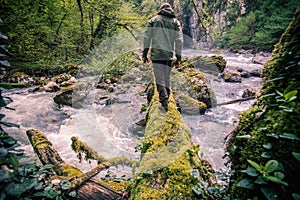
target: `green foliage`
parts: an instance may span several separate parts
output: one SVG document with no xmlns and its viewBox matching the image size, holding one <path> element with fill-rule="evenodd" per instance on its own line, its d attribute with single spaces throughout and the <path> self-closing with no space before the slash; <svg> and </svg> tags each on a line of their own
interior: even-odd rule
<svg viewBox="0 0 300 200">
<path fill-rule="evenodd" d="M 262 91 L 262 95 L 258 100 L 254 107 L 242 114 L 240 118 L 240 123 L 227 149 L 231 150 L 232 168 L 235 172 L 231 179 L 233 182 L 230 192 L 234 198 L 250 199 L 298 199 L 298 188 L 300 177 L 299 169 L 300 165 L 299 158 L 300 136 L 298 131 L 300 126 L 299 121 L 300 111 L 298 94 L 300 86 L 299 83 L 299 47 L 299 17 L 300 7 L 294 18 L 276 46 L 273 52 L 273 57 L 265 64 L 264 73 L 264 81 Z"/>
<path fill-rule="evenodd" d="M 281 188 L 285 186 L 286 188 L 288 185 L 288 183 L 282 180 L 285 178 L 285 173 L 284 169 L 281 168 L 282 164 L 279 164 L 279 162 L 275 160 L 270 160 L 264 165 L 262 165 L 250 160 L 248 160 L 248 162 L 251 166 L 241 172 L 248 174 L 248 178 L 244 178 L 237 183 L 237 187 L 239 187 L 247 189 L 252 190 L 256 187 L 260 188 L 260 190 L 265 197 L 265 198 L 269 200 L 274 199 L 278 199 L 279 197 L 279 192 L 278 192 L 270 188 L 274 188 L 275 187 L 271 184 L 277 184 L 282 185 Z"/>
<path fill-rule="evenodd" d="M 12 53 L 14 53 L 14 60 L 28 62 L 38 61 L 44 63 L 54 63 L 60 61 L 70 61 L 83 58 L 87 54 L 102 41 L 121 31 L 130 31 L 146 23 L 146 19 L 140 13 L 134 2 L 123 1 L 123 2 L 115 0 L 111 1 L 98 0 L 82 1 L 42 0 L 44 1 L 24 0 L 1 0 L 0 16 L 4 21 L 3 26 L 6 34 L 10 39 L 10 46 Z"/>
<path fill-rule="evenodd" d="M 285 94 L 279 93 L 281 92 L 276 91 L 279 96 L 277 96 L 275 97 L 277 102 L 279 103 L 278 106 L 280 108 L 284 111 L 287 112 L 292 112 L 296 109 L 299 109 L 299 104 L 295 101 L 297 98 L 298 90 L 294 90 L 287 92 Z"/>
<path fill-rule="evenodd" d="M 220 46 L 223 47 L 233 49 L 247 49 L 266 50 L 271 51 L 288 25 L 292 18 L 296 8 L 299 4 L 299 0 L 286 1 L 276 0 L 277 1 L 269 0 L 257 0 L 255 1 L 246 1 L 245 4 L 246 8 L 246 12 L 244 15 L 240 15 L 238 12 L 239 7 L 234 2 L 229 9 L 227 15 L 227 21 L 231 24 L 227 33 L 222 40 Z M 239 16 L 240 20 L 236 21 Z"/>
</svg>

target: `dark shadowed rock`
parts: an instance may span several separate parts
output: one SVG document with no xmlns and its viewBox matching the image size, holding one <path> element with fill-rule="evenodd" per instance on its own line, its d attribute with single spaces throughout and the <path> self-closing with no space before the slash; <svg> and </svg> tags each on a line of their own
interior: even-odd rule
<svg viewBox="0 0 300 200">
<path fill-rule="evenodd" d="M 250 72 L 250 75 L 254 77 L 261 77 L 262 73 L 261 70 L 254 70 Z"/>
<path fill-rule="evenodd" d="M 85 83 L 77 83 L 72 85 L 71 85 L 61 89 L 61 90 L 57 92 L 56 96 L 54 98 L 54 102 L 58 104 L 63 105 L 73 106 L 74 108 L 78 108 L 82 107 L 82 100 L 86 97 L 87 91 L 87 87 Z"/>
</svg>

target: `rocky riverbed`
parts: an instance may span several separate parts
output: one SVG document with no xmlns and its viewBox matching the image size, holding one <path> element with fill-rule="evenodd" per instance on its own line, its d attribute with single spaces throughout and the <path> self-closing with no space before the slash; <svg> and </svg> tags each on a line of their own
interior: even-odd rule
<svg viewBox="0 0 300 200">
<path fill-rule="evenodd" d="M 106 157 L 111 157 L 123 155 L 133 159 L 139 159 L 139 153 L 135 152 L 135 147 L 142 138 L 132 133 L 132 126 L 145 117 L 141 110 L 147 102 L 146 88 L 151 75 L 149 68 L 144 69 L 143 74 L 137 82 L 131 82 L 131 74 L 140 75 L 141 71 L 132 68 L 131 73 L 123 76 L 123 80 L 104 79 L 97 77 L 89 77 L 84 79 L 85 85 L 76 85 L 77 81 L 73 72 L 80 69 L 74 66 L 69 69 L 73 73 L 64 73 L 51 77 L 40 76 L 36 77 L 21 73 L 15 75 L 16 82 L 26 84 L 39 83 L 39 85 L 21 89 L 4 90 L 3 95 L 11 98 L 13 102 L 8 105 L 16 110 L 1 110 L 5 116 L 4 120 L 21 125 L 19 129 L 13 128 L 4 129 L 18 139 L 30 157 L 29 161 L 34 158 L 32 149 L 25 134 L 28 129 L 38 129 L 44 132 L 65 161 L 86 171 L 95 166 L 96 162 L 89 162 L 85 161 L 79 162 L 71 148 L 71 137 L 76 136 Z M 238 114 L 250 107 L 255 100 L 214 107 L 206 110 L 204 115 L 187 113 L 182 113 L 183 119 L 192 130 L 194 143 L 200 145 L 200 152 L 204 158 L 210 161 L 216 170 L 227 171 L 229 167 L 224 165 L 224 160 L 226 136 L 234 129 L 238 120 Z M 257 93 L 261 85 L 260 73 L 264 62 L 268 59 L 268 55 L 236 54 L 222 53 L 227 63 L 223 73 L 216 73 L 204 72 L 216 97 L 217 104 L 242 98 L 246 89 Z M 204 52 L 196 50 L 185 50 L 184 55 L 188 57 L 197 56 L 210 56 L 217 54 L 213 52 Z M 126 174 L 130 177 L 130 170 L 118 168 L 114 171 L 118 174 Z M 61 88 L 65 89 L 66 94 L 60 101 L 58 92 Z M 174 85 L 183 83 L 177 76 L 173 81 Z M 78 100 L 79 104 L 74 104 L 74 97 Z M 231 77 L 227 81 L 225 77 Z M 204 69 L 195 69 L 199 71 Z"/>
</svg>

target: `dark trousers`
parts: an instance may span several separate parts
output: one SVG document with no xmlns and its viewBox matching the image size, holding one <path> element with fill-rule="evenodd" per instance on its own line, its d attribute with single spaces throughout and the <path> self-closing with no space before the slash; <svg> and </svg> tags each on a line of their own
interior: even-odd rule
<svg viewBox="0 0 300 200">
<path fill-rule="evenodd" d="M 156 84 L 159 95 L 159 98 L 160 102 L 168 101 L 170 93 L 170 79 L 172 67 L 172 62 L 170 61 L 152 61 L 153 65 L 153 68 Z"/>
</svg>

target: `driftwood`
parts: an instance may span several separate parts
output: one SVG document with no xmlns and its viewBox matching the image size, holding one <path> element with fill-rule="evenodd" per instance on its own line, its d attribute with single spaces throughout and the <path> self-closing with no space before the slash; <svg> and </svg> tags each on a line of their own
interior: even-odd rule
<svg viewBox="0 0 300 200">
<path fill-rule="evenodd" d="M 226 102 L 220 103 L 216 105 L 218 106 L 227 105 L 236 103 L 241 102 L 252 100 L 256 98 L 255 96 L 252 96 L 250 97 L 237 99 Z"/>
<path fill-rule="evenodd" d="M 123 194 L 112 189 L 106 186 L 96 182 L 89 180 L 93 177 L 99 173 L 100 171 L 109 167 L 107 163 L 100 164 L 95 168 L 88 172 L 84 173 L 79 169 L 64 162 L 55 149 L 52 144 L 45 136 L 41 131 L 37 130 L 28 130 L 26 133 L 33 148 L 38 157 L 43 165 L 50 164 L 54 165 L 53 171 L 56 175 L 61 176 L 68 178 L 72 185 L 70 189 L 77 189 L 77 195 L 74 199 L 89 200 L 97 199 L 106 200 L 111 200 L 122 199 Z"/>
</svg>

